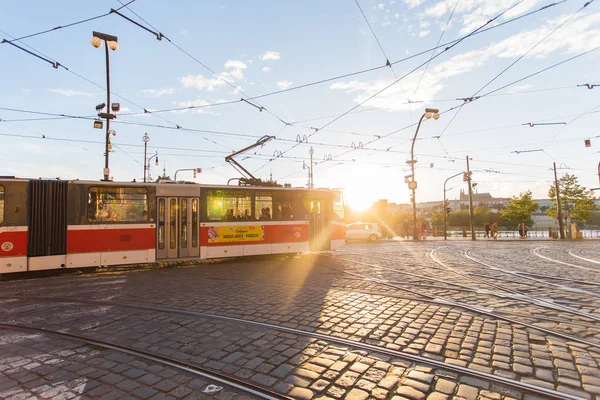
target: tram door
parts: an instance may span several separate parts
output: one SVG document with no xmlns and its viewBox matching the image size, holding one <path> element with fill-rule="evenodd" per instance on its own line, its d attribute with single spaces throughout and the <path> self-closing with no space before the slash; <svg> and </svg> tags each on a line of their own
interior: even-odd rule
<svg viewBox="0 0 600 400">
<path fill-rule="evenodd" d="M 157 212 L 157 259 L 163 259 L 183 258 L 192 257 L 199 257 L 199 198 L 195 197 L 158 197 Z"/>
<path fill-rule="evenodd" d="M 311 251 L 315 251 L 330 250 L 330 241 L 327 232 L 327 222 L 324 207 L 324 201 L 320 199 L 311 199 L 309 205 L 310 205 L 309 220 L 309 246 Z"/>
</svg>

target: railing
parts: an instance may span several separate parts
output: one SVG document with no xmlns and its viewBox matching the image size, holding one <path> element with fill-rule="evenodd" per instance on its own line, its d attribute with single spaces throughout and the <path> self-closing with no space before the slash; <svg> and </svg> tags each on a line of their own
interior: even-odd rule
<svg viewBox="0 0 600 400">
<path fill-rule="evenodd" d="M 470 228 L 466 227 L 466 235 L 462 227 L 447 227 L 447 237 L 469 237 L 470 239 L 471 233 Z M 532 238 L 550 238 L 549 229 L 528 229 L 527 233 L 527 237 Z M 518 230 L 512 230 L 500 229 L 498 233 L 498 238 L 512 238 L 516 239 L 520 238 Z M 585 229 L 577 231 L 581 233 L 583 238 L 600 238 L 600 229 Z M 481 229 L 476 229 L 476 237 L 482 240 L 485 236 L 485 230 Z M 437 230 L 436 235 L 438 237 L 443 237 L 444 233 L 442 228 Z M 428 236 L 432 236 L 433 232 L 429 229 Z M 553 229 L 552 233 L 558 233 L 558 229 Z M 568 230 L 564 233 L 568 235 Z"/>
</svg>

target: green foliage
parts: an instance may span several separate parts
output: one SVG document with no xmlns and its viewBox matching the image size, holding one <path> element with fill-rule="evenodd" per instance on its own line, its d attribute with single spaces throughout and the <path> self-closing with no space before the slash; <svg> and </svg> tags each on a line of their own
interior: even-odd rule
<svg viewBox="0 0 600 400">
<path fill-rule="evenodd" d="M 591 217 L 594 206 L 594 200 L 591 191 L 587 190 L 586 187 L 579 185 L 576 176 L 568 173 L 558 179 L 558 183 L 560 194 L 561 205 L 563 212 L 563 217 L 566 222 L 569 218 L 572 221 L 586 221 Z M 549 190 L 548 195 L 554 204 L 546 211 L 549 216 L 553 218 L 557 218 L 556 193 L 554 184 Z"/>
<path fill-rule="evenodd" d="M 461 210 L 453 212 L 448 215 L 448 225 L 451 226 L 470 226 L 470 220 L 469 213 L 468 209 L 466 210 Z"/>
<path fill-rule="evenodd" d="M 530 223 L 531 221 L 531 213 L 535 212 L 538 208 L 538 204 L 532 199 L 532 191 L 527 191 L 519 194 L 519 196 L 513 196 L 505 208 L 502 210 L 500 214 L 503 219 L 511 221 Z"/>
<path fill-rule="evenodd" d="M 444 214 L 441 212 L 436 212 L 432 215 L 431 220 L 431 222 L 432 226 L 435 226 L 443 229 L 444 225 Z"/>
</svg>

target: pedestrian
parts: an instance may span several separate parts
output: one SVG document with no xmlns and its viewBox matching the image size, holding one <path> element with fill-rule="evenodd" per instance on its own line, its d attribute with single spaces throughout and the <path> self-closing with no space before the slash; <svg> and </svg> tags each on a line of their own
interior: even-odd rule
<svg viewBox="0 0 600 400">
<path fill-rule="evenodd" d="M 518 226 L 518 230 L 520 238 L 523 239 L 524 237 L 524 223 L 520 223 Z"/>
<path fill-rule="evenodd" d="M 493 239 L 497 239 L 498 235 L 498 226 L 496 221 L 494 221 L 492 225 L 492 226 L 491 230 Z"/>
<path fill-rule="evenodd" d="M 491 230 L 489 222 L 486 222 L 484 226 L 485 231 L 485 235 L 484 238 L 490 238 L 490 230 Z"/>
<path fill-rule="evenodd" d="M 427 222 L 424 222 L 422 225 L 422 232 L 421 230 L 422 239 L 425 240 L 428 234 L 428 229 Z"/>
</svg>

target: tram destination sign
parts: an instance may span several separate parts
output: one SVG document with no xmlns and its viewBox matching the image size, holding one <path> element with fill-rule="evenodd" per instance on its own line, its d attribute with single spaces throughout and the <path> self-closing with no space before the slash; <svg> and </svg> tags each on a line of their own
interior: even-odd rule
<svg viewBox="0 0 600 400">
<path fill-rule="evenodd" d="M 208 230 L 208 242 L 211 243 L 244 242 L 258 242 L 264 240 L 264 226 L 260 225 L 254 225 L 250 226 L 210 226 Z"/>
</svg>

